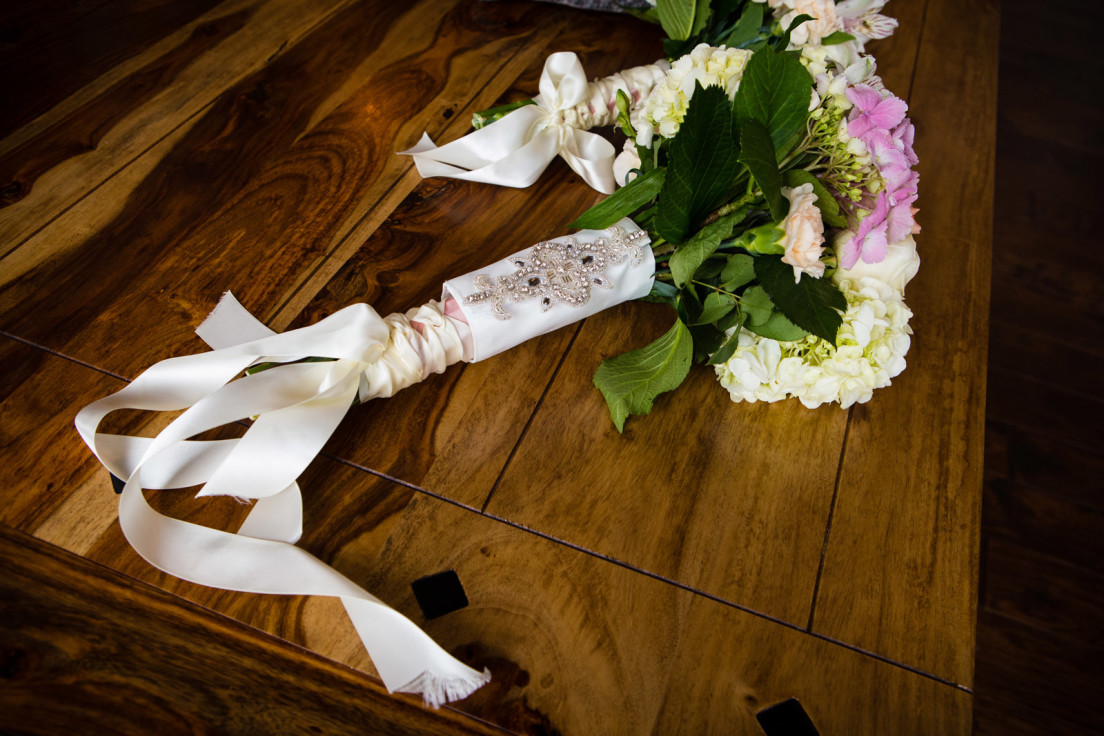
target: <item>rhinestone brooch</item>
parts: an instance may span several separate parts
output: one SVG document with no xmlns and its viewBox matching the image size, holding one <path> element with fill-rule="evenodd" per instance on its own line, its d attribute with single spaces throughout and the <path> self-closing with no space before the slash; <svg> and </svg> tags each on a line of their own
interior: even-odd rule
<svg viewBox="0 0 1104 736">
<path fill-rule="evenodd" d="M 603 274 L 609 265 L 621 263 L 627 255 L 635 267 L 642 262 L 642 250 L 648 238 L 646 231 L 638 231 L 628 236 L 621 228 L 613 227 L 608 229 L 609 235 L 588 243 L 581 243 L 571 236 L 563 242 L 545 241 L 537 244 L 527 253 L 518 254 L 511 262 L 517 269 L 514 273 L 498 277 L 494 282 L 485 274 L 477 274 L 474 279 L 475 292 L 465 298 L 466 304 L 493 303 L 492 312 L 497 319 L 507 320 L 512 317 L 503 304 L 539 299 L 542 312 L 550 310 L 557 302 L 574 307 L 584 306 L 589 300 L 592 285 L 610 290 L 615 285 Z"/>
</svg>

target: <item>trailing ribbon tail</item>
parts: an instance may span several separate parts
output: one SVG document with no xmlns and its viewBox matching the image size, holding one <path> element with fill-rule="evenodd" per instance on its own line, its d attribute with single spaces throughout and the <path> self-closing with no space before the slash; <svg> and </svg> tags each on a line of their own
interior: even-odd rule
<svg viewBox="0 0 1104 736">
<path fill-rule="evenodd" d="M 439 147 L 425 133 L 416 146 L 400 153 L 412 156 L 422 177 L 446 177 L 519 188 L 529 187 L 558 154 L 594 189 L 607 194 L 614 192 L 613 163 L 616 153 L 612 144 L 602 137 L 581 129 L 575 107 L 587 101 L 587 80 L 577 56 L 570 52 L 557 52 L 547 58 L 540 81 L 540 95 L 534 99 L 537 104 L 522 106 L 495 122 L 462 138 Z"/>
<path fill-rule="evenodd" d="M 232 297 L 225 298 L 200 331 L 215 351 L 158 362 L 119 392 L 98 401 L 78 412 L 76 426 L 84 441 L 111 472 L 126 481 L 120 498 L 119 519 L 124 535 L 139 554 L 162 571 L 202 585 L 255 593 L 333 596 L 341 599 L 385 685 L 390 691 L 421 692 L 427 704 L 434 706 L 466 696 L 490 679 L 454 659 L 412 622 L 295 544 L 302 530 L 302 499 L 295 480 L 321 449 L 358 395 L 388 395 L 460 359 L 462 347 L 455 328 L 442 318 L 425 338 L 411 329 L 406 317 L 393 315 L 385 320 L 364 304 L 346 308 L 317 324 L 278 335 L 256 321 Z M 226 494 L 259 500 L 236 535 L 164 516 L 150 507 L 142 488 L 184 488 L 204 484 L 200 495 Z M 183 412 L 154 439 L 98 433 L 99 422 L 117 408 Z M 188 438 L 202 431 L 250 417 L 255 420 L 240 440 L 195 441 Z M 268 361 L 291 364 L 237 378 L 247 367 Z M 327 362 L 297 363 L 291 362 L 307 356 L 332 358 Z"/>
</svg>

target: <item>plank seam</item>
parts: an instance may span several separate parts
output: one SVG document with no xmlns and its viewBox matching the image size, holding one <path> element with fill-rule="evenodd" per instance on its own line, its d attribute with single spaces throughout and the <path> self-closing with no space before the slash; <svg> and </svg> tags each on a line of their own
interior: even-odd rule
<svg viewBox="0 0 1104 736">
<path fill-rule="evenodd" d="M 526 436 L 532 424 L 569 354 L 586 320 L 582 320 L 578 323 L 569 343 L 560 358 L 537 402 L 533 408 L 526 422 L 513 447 L 481 507 L 478 512 L 487 516 L 486 510 L 502 480 L 509 468 L 519 448 Z"/>
<path fill-rule="evenodd" d="M 863 655 L 973 695 L 972 689 L 916 667 L 819 633 L 807 630 L 799 625 L 699 589 L 682 582 L 642 568 L 541 531 L 490 513 L 478 508 L 433 492 L 412 483 L 323 451 L 320 456 L 470 512 L 474 514 L 620 567 L 670 585 L 690 593 L 799 632 L 806 635 Z M 0 330 L 0 335 L 100 373 L 129 383 L 130 379 Z M 551 386 L 559 369 L 571 348 L 570 343 L 544 392 Z M 572 345 L 582 327 L 581 322 L 572 339 Z M 534 415 L 539 407 L 539 402 L 532 415 Z"/>
<path fill-rule="evenodd" d="M 56 357 L 66 360 L 102 374 L 112 377 L 130 384 L 130 379 L 103 368 L 99 367 L 32 341 L 9 333 L 0 329 L 0 336 L 7 338 L 39 350 Z"/>
<path fill-rule="evenodd" d="M 854 406 L 848 409 L 847 420 L 845 426 L 845 431 L 841 446 L 833 492 L 828 512 L 821 553 L 813 589 L 808 623 L 805 629 L 806 633 L 812 633 L 816 606 L 820 584 L 828 550 L 832 522 L 839 491 L 847 445 L 852 419 Z"/>
<path fill-rule="evenodd" d="M 345 459 L 324 452 L 320 455 L 341 464 L 369 474 L 482 517 L 565 547 L 633 572 L 673 586 L 680 589 L 756 617 L 796 631 L 805 635 L 854 652 L 972 695 L 971 688 L 914 666 L 817 632 L 807 631 L 801 626 L 764 612 L 699 589 L 682 582 L 636 566 L 629 563 L 488 512 L 454 499 L 441 495 L 409 482 Z"/>
</svg>

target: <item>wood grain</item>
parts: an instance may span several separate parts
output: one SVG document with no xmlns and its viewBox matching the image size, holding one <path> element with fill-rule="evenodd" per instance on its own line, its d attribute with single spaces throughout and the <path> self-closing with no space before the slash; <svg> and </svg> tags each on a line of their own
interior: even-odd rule
<svg viewBox="0 0 1104 736">
<path fill-rule="evenodd" d="M 911 100 L 917 126 L 923 196 L 920 219 L 925 229 L 920 241 L 924 267 L 907 292 L 916 336 L 908 357 L 909 369 L 871 403 L 855 408 L 847 444 L 813 626 L 818 631 L 968 686 L 972 683 L 981 469 L 985 408 L 985 376 L 991 228 L 997 22 L 998 6 L 988 2 L 963 8 L 934 3 L 928 8 Z M 951 60 L 969 52 L 979 60 L 965 70 Z M 969 203 L 970 217 L 962 217 L 963 203 Z"/>
<path fill-rule="evenodd" d="M 753 715 L 762 707 L 797 696 L 822 733 L 969 733 L 970 697 L 966 692 L 744 612 L 441 501 L 419 495 L 409 505 L 378 562 L 373 588 L 418 622 L 423 623 L 406 581 L 444 570 L 456 570 L 471 605 L 423 624 L 443 646 L 493 670 L 498 684 L 458 706 L 497 723 L 536 723 L 525 732 L 577 734 L 758 733 Z"/>
<path fill-rule="evenodd" d="M 179 69 L 170 57 L 189 55 L 186 49 L 198 46 L 196 42 L 189 43 L 190 33 L 177 41 L 184 50 L 165 50 L 166 59 L 152 59 L 100 93 L 97 99 L 125 94 L 127 90 L 153 83 L 163 85 L 153 97 L 147 92 L 136 95 L 139 106 L 127 110 L 124 118 L 108 121 L 111 127 L 99 131 L 86 129 L 81 108 L 96 105 L 93 99 L 56 124 L 68 124 L 85 149 L 36 175 L 38 186 L 21 199 L 0 211 L 0 242 L 4 242 L 4 256 L 17 246 L 25 248 L 29 238 L 85 195 L 97 189 L 117 171 L 144 152 L 247 75 L 256 71 L 285 45 L 294 41 L 348 0 L 326 0 L 317 3 L 300 0 L 277 0 L 260 5 L 243 26 L 223 43 L 210 48 L 191 64 Z M 225 25 L 227 15 L 232 18 L 250 4 L 247 0 L 219 8 L 223 12 L 203 25 L 197 23 L 198 38 L 203 39 L 204 28 Z M 54 126 L 37 134 L 56 137 L 60 134 Z M 160 65 L 177 74 L 156 74 Z M 95 125 L 99 116 L 91 115 L 87 122 Z"/>
<path fill-rule="evenodd" d="M 472 92 L 493 77 L 498 60 L 524 48 L 541 13 L 529 6 L 475 4 L 456 7 L 429 2 L 427 8 L 358 4 L 340 13 L 222 95 L 179 139 L 160 144 L 144 157 L 157 162 L 138 180 L 117 176 L 14 254 L 29 253 L 16 270 L 6 259 L 0 294 L 1 325 L 7 330 L 127 376 L 174 352 L 199 350 L 201 344 L 190 334 L 221 292 L 231 287 L 240 300 L 264 319 L 275 311 L 300 280 L 327 257 L 326 246 L 359 220 L 364 202 L 383 197 L 409 161 L 396 156 L 396 136 L 407 129 L 428 127 L 432 135 L 442 126 L 441 107 L 466 111 Z M 89 233 L 84 218 L 100 209 L 118 212 Z M 48 296 L 44 285 L 80 293 L 80 299 L 60 301 Z M 355 92 L 335 108 L 332 95 L 351 86 Z M 380 43 L 392 33 L 408 44 Z M 310 127 L 320 107 L 333 110 Z M 435 23 L 426 24 L 425 9 L 435 10 Z M 401 74 L 387 70 L 401 61 Z M 154 324 L 158 339 L 148 337 Z M 352 86 L 350 74 L 361 75 Z"/>
<path fill-rule="evenodd" d="M 5 103 L 5 114 L 0 120 L 0 137 L 6 136 L 90 83 L 129 57 L 140 53 L 218 4 L 218 0 L 130 0 L 106 2 L 102 0 L 13 0 L 4 4 L 0 21 L 0 97 Z"/>
<path fill-rule="evenodd" d="M 834 406 L 809 412 L 794 401 L 774 404 L 734 404 L 718 384 L 712 370 L 698 367 L 676 394 L 661 397 L 650 415 L 629 420 L 624 436 L 617 433 L 591 377 L 602 359 L 638 347 L 664 332 L 675 317 L 660 305 L 630 304 L 599 315 L 586 321 L 518 452 L 487 505 L 488 512 L 753 609 L 803 626 L 808 620 L 847 415 Z M 780 448 L 790 446 L 803 448 L 804 461 L 794 464 Z"/>
<path fill-rule="evenodd" d="M 7 528 L 0 526 L 0 610 L 6 625 L 1 633 L 4 687 L 0 689 L 0 730 L 29 734 L 68 733 L 77 723 L 84 734 L 186 734 L 209 732 L 244 734 L 284 732 L 290 722 L 308 733 L 487 734 L 502 732 L 448 709 L 428 711 L 407 696 L 390 696 L 379 682 L 257 632 Z"/>
</svg>

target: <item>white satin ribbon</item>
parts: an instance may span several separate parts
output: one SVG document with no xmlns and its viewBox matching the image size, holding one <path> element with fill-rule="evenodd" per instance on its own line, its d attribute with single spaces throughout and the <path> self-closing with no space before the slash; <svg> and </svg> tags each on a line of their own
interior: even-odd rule
<svg viewBox="0 0 1104 736">
<path fill-rule="evenodd" d="M 365 398 L 388 395 L 460 359 L 462 348 L 457 331 L 434 302 L 410 313 L 382 318 L 365 304 L 350 306 L 312 326 L 277 335 L 259 323 L 228 295 L 198 332 L 217 349 L 206 353 L 169 359 L 153 366 L 120 391 L 86 407 L 77 414 L 76 427 L 86 443 L 111 472 L 126 481 L 120 500 L 119 518 L 122 531 L 135 550 L 152 565 L 175 576 L 203 585 L 255 593 L 335 596 L 340 598 L 389 691 L 419 692 L 432 707 L 466 696 L 490 679 L 453 658 L 409 620 L 295 544 L 302 530 L 302 500 L 295 480 L 319 452 L 359 393 Z M 164 516 L 147 505 L 142 488 L 180 488 L 203 484 L 200 495 L 226 494 L 259 500 L 236 535 Z M 154 438 L 108 435 L 96 430 L 107 413 L 125 408 L 159 411 L 186 410 Z M 201 441 L 187 439 L 205 430 L 250 417 L 257 417 L 241 439 Z M 307 356 L 326 357 L 333 361 L 284 365 L 235 380 L 247 367 L 264 362 L 291 362 Z M 425 337 L 410 327 L 409 317 L 415 315 L 427 326 Z"/>
<path fill-rule="evenodd" d="M 539 82 L 540 95 L 534 99 L 537 104 L 520 107 L 497 121 L 460 139 L 439 147 L 425 133 L 416 146 L 402 153 L 412 156 L 422 177 L 448 177 L 471 181 L 523 188 L 534 183 L 550 162 L 558 155 L 594 189 L 607 194 L 614 192 L 613 163 L 616 153 L 612 144 L 600 136 L 580 129 L 575 106 L 587 100 L 587 80 L 578 57 L 573 52 L 556 52 L 547 59 Z"/>
</svg>

